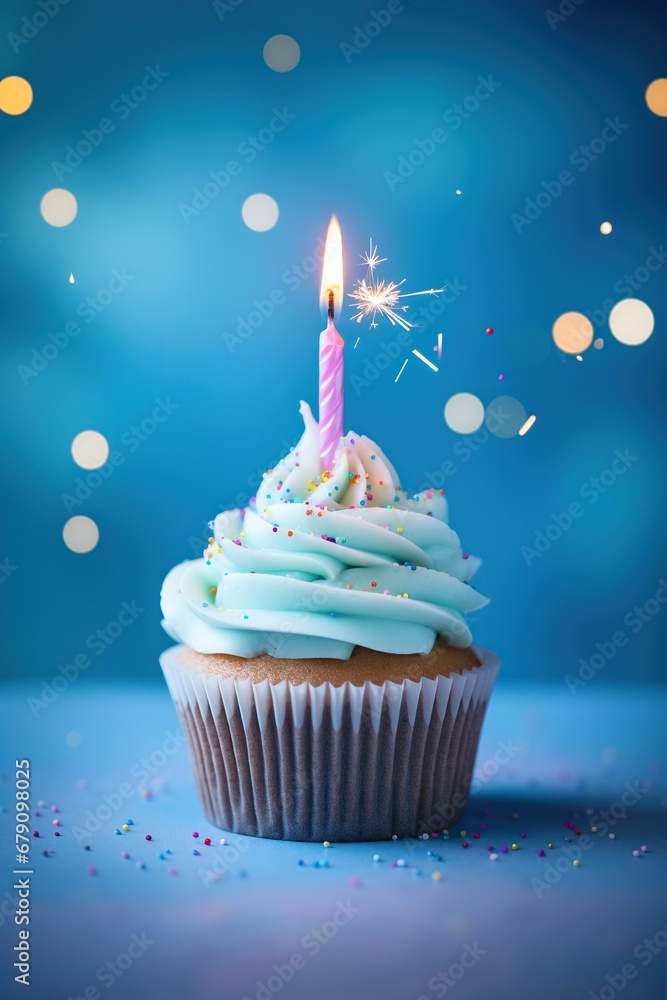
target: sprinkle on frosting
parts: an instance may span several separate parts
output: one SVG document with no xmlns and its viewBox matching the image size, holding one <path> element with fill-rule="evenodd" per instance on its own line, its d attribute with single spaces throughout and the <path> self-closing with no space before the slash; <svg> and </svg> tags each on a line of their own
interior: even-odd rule
<svg viewBox="0 0 667 1000">
<path fill-rule="evenodd" d="M 305 431 L 297 447 L 265 474 L 255 499 L 244 509 L 226 511 L 216 516 L 203 558 L 178 565 L 166 578 L 161 597 L 165 629 L 175 639 L 202 653 L 227 653 L 249 657 L 265 653 L 288 658 L 311 657 L 348 658 L 355 645 L 396 653 L 429 652 L 438 636 L 452 646 L 466 647 L 472 640 L 464 615 L 488 603 L 469 583 L 480 562 L 463 551 L 457 535 L 447 524 L 447 504 L 442 490 L 429 489 L 412 495 L 402 489 L 393 466 L 375 443 L 354 433 L 342 438 L 330 469 L 319 471 L 319 428 L 307 404 L 301 403 Z"/>
</svg>

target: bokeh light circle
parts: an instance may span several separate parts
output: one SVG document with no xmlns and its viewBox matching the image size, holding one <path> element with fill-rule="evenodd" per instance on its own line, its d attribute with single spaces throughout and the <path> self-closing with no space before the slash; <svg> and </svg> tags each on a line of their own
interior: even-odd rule
<svg viewBox="0 0 667 1000">
<path fill-rule="evenodd" d="M 73 552 L 83 554 L 91 551 L 97 545 L 99 538 L 99 530 L 96 523 L 90 518 L 82 515 L 75 515 L 65 523 L 63 530 L 63 539 L 67 547 Z"/>
<path fill-rule="evenodd" d="M 77 215 L 78 207 L 76 199 L 72 193 L 63 188 L 56 188 L 49 191 L 43 196 L 40 206 L 40 211 L 45 221 L 50 225 L 56 227 L 63 227 L 70 224 Z"/>
<path fill-rule="evenodd" d="M 74 461 L 81 467 L 87 469 L 97 469 L 106 463 L 109 453 L 109 446 L 105 436 L 95 430 L 85 430 L 76 435 L 72 442 L 71 451 Z"/>
<path fill-rule="evenodd" d="M 648 107 L 655 115 L 662 117 L 667 117 L 667 78 L 658 78 L 651 83 L 647 88 L 645 94 L 645 100 Z"/>
<path fill-rule="evenodd" d="M 555 322 L 552 329 L 553 339 L 557 347 L 565 353 L 574 354 L 579 354 L 586 350 L 592 343 L 594 334 L 593 327 L 590 321 L 584 314 L 572 311 L 562 314 Z"/>
<path fill-rule="evenodd" d="M 82 738 L 80 732 L 72 730 L 66 734 L 66 742 L 69 747 L 73 748 L 77 748 L 82 742 Z"/>
<path fill-rule="evenodd" d="M 276 72 L 283 73 L 288 72 L 295 68 L 300 59 L 300 47 L 294 38 L 288 35 L 279 34 L 270 38 L 266 43 L 263 50 L 263 57 L 268 67 Z"/>
<path fill-rule="evenodd" d="M 600 226 L 600 231 L 602 235 L 609 235 L 612 231 L 612 224 L 608 221 L 604 221 Z"/>
<path fill-rule="evenodd" d="M 475 433 L 482 425 L 485 413 L 484 407 L 480 399 L 472 393 L 462 392 L 454 395 L 448 400 L 444 408 L 444 419 L 451 430 L 457 433 L 466 434 Z"/>
<path fill-rule="evenodd" d="M 653 333 L 655 323 L 652 311 L 648 305 L 639 299 L 628 298 L 622 300 L 615 305 L 609 315 L 609 326 L 612 334 L 618 341 L 629 346 L 637 346 L 643 344 Z"/>
<path fill-rule="evenodd" d="M 487 406 L 485 414 L 485 424 L 487 429 L 498 438 L 508 439 L 516 436 L 526 420 L 528 414 L 521 402 L 512 396 L 503 395 L 496 398 Z"/>
<path fill-rule="evenodd" d="M 270 195 L 258 193 L 248 197 L 242 207 L 242 215 L 244 223 L 251 229 L 258 232 L 264 232 L 274 227 L 278 220 L 279 214 L 278 204 Z"/>
<path fill-rule="evenodd" d="M 595 350 L 602 350 L 604 346 L 604 340 L 601 338 L 596 338 L 594 341 L 593 346 Z"/>
<path fill-rule="evenodd" d="M 22 114 L 29 109 L 33 101 L 33 90 L 28 81 L 18 76 L 8 76 L 0 81 L 0 109 L 7 114 L 15 116 Z"/>
</svg>

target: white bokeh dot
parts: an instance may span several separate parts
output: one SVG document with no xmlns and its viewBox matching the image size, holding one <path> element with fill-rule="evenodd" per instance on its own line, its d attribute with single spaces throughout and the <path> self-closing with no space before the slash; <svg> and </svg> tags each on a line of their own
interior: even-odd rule
<svg viewBox="0 0 667 1000">
<path fill-rule="evenodd" d="M 82 739 L 81 734 L 77 731 L 69 731 L 66 735 L 66 742 L 69 747 L 74 748 L 78 747 L 81 743 Z"/>
<path fill-rule="evenodd" d="M 598 338 L 593 341 L 593 346 L 595 350 L 599 350 L 603 349 L 604 345 L 604 341 L 602 338 Z"/>
<path fill-rule="evenodd" d="M 616 339 L 622 343 L 631 346 L 637 346 L 642 344 L 652 335 L 654 328 L 654 317 L 652 311 L 648 305 L 639 299 L 627 298 L 619 302 L 614 306 L 609 315 L 609 325 L 611 332 Z"/>
<path fill-rule="evenodd" d="M 63 227 L 69 225 L 77 215 L 78 207 L 77 201 L 74 195 L 65 189 L 58 188 L 49 190 L 43 197 L 40 204 L 40 211 L 45 221 L 50 225 L 56 227 Z"/>
<path fill-rule="evenodd" d="M 85 469 L 96 469 L 104 465 L 109 455 L 109 446 L 107 440 L 101 433 L 91 430 L 85 430 L 76 435 L 72 442 L 71 449 L 72 456 L 77 465 Z"/>
<path fill-rule="evenodd" d="M 278 220 L 279 210 L 277 202 L 269 195 L 262 193 L 257 193 L 248 197 L 242 207 L 242 218 L 247 227 L 258 232 L 264 232 L 274 227 Z"/>
<path fill-rule="evenodd" d="M 295 68 L 300 59 L 300 47 L 294 38 L 288 35 L 278 34 L 270 38 L 266 43 L 263 50 L 263 58 L 269 68 L 280 73 L 288 72 Z"/>
<path fill-rule="evenodd" d="M 486 428 L 497 437 L 507 439 L 516 436 L 527 419 L 527 413 L 520 401 L 511 396 L 503 395 L 494 399 L 487 407 L 485 415 Z"/>
<path fill-rule="evenodd" d="M 444 419 L 450 429 L 457 433 L 466 434 L 473 433 L 479 429 L 483 423 L 485 414 L 484 407 L 480 399 L 473 394 L 466 392 L 462 392 L 454 395 L 448 400 L 444 408 Z"/>
<path fill-rule="evenodd" d="M 76 515 L 69 519 L 63 527 L 63 539 L 66 545 L 71 551 L 81 554 L 89 552 L 97 545 L 99 538 L 99 530 L 96 523 L 91 518 L 81 515 Z"/>
</svg>

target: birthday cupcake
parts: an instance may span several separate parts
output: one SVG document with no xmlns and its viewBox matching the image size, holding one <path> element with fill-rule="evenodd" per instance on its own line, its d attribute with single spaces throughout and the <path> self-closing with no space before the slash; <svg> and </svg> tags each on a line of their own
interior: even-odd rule
<svg viewBox="0 0 667 1000">
<path fill-rule="evenodd" d="M 369 840 L 418 835 L 456 824 L 465 808 L 481 724 L 500 663 L 494 654 L 473 644 L 465 616 L 488 603 L 469 583 L 480 561 L 463 553 L 457 534 L 448 526 L 446 497 L 435 489 L 411 496 L 401 488 L 393 466 L 374 442 L 353 432 L 342 438 L 330 468 L 321 472 L 319 427 L 306 404 L 300 405 L 306 429 L 297 447 L 264 477 L 255 501 L 245 509 L 222 512 L 211 523 L 211 538 L 202 558 L 182 563 L 169 572 L 160 595 L 166 632 L 179 644 L 163 653 L 161 664 L 183 726 L 204 812 L 213 824 L 238 833 L 300 841 Z"/>
</svg>

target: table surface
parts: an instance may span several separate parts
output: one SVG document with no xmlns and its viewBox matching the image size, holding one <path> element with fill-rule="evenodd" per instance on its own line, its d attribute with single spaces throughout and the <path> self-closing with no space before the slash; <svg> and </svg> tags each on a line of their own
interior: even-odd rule
<svg viewBox="0 0 667 1000">
<path fill-rule="evenodd" d="M 497 685 L 489 707 L 477 761 L 475 789 L 462 826 L 437 839 L 323 846 L 258 840 L 223 833 L 202 818 L 174 709 L 164 686 L 97 684 L 81 679 L 43 708 L 29 699 L 40 698 L 40 685 L 3 687 L 0 714 L 3 749 L 1 787 L 0 993 L 48 1000 L 113 995 L 125 998 L 249 998 L 431 1000 L 454 993 L 457 1000 L 504 998 L 622 997 L 634 1000 L 664 997 L 667 978 L 667 836 L 665 689 L 612 689 L 591 685 L 572 696 L 565 687 Z M 31 846 L 31 993 L 13 983 L 14 909 L 14 758 L 30 758 L 35 837 Z M 128 832 L 114 833 L 129 818 L 134 822 Z M 490 862 L 488 845 L 495 846 L 499 860 Z"/>
</svg>

